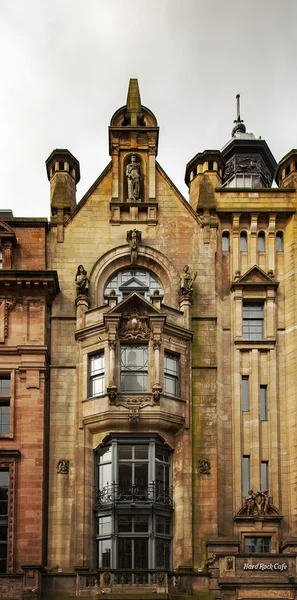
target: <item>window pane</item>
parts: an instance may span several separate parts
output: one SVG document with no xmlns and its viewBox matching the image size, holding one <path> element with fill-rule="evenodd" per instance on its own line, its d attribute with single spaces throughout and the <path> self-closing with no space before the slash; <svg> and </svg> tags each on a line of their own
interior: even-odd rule
<svg viewBox="0 0 297 600">
<path fill-rule="evenodd" d="M 179 357 L 170 353 L 166 352 L 164 354 L 164 392 L 169 395 L 175 396 L 179 396 Z"/>
<path fill-rule="evenodd" d="M 134 516 L 134 532 L 138 532 L 140 533 L 144 532 L 148 532 L 148 517 L 149 516 L 145 515 Z"/>
<path fill-rule="evenodd" d="M 156 446 L 155 452 L 156 460 L 159 460 L 163 462 L 169 462 L 169 453 L 167 449 L 164 449 L 160 447 Z"/>
<path fill-rule="evenodd" d="M 102 489 L 108 485 L 109 484 L 111 484 L 112 476 L 112 468 L 110 463 L 106 464 L 100 465 L 99 470 L 99 488 Z"/>
<path fill-rule="evenodd" d="M 242 411 L 245 412 L 249 411 L 249 377 L 247 376 L 242 376 L 242 388 L 241 392 L 242 398 Z"/>
<path fill-rule="evenodd" d="M 106 568 L 111 566 L 111 542 L 110 538 L 105 540 L 98 540 L 98 568 Z"/>
<path fill-rule="evenodd" d="M 132 515 L 118 515 L 118 531 L 119 533 L 128 532 L 132 532 Z"/>
<path fill-rule="evenodd" d="M 122 485 L 126 485 L 131 486 L 132 482 L 132 464 L 119 463 L 119 484 Z"/>
<path fill-rule="evenodd" d="M 119 459 L 132 459 L 132 446 L 130 445 L 120 445 L 118 448 L 118 453 Z"/>
<path fill-rule="evenodd" d="M 145 464 L 135 464 L 135 467 L 134 484 L 138 486 L 147 486 L 148 480 L 148 463 L 143 463 Z"/>
<path fill-rule="evenodd" d="M 2 377 L 0 380 L 0 396 L 10 396 L 10 377 L 8 376 L 6 377 Z"/>
<path fill-rule="evenodd" d="M 134 563 L 133 567 L 136 569 L 147 569 L 148 567 L 148 539 L 136 538 L 134 540 Z"/>
<path fill-rule="evenodd" d="M 170 556 L 170 541 L 168 540 L 164 540 L 156 538 L 156 568 L 158 567 L 162 567 L 169 568 Z"/>
<path fill-rule="evenodd" d="M 171 531 L 170 532 L 171 519 L 168 517 L 157 515 L 156 518 L 156 532 L 170 535 Z"/>
<path fill-rule="evenodd" d="M 134 448 L 134 458 L 137 459 L 148 459 L 148 446 L 140 445 L 136 445 Z"/>
<path fill-rule="evenodd" d="M 262 340 L 264 333 L 264 308 L 263 304 L 248 304 L 244 303 L 243 306 L 243 338 L 250 340 Z"/>
<path fill-rule="evenodd" d="M 111 461 L 111 454 L 112 454 L 111 450 L 112 450 L 110 445 L 109 447 L 101 449 L 100 451 L 99 460 L 100 463 L 107 462 Z"/>
<path fill-rule="evenodd" d="M 121 345 L 121 390 L 125 392 L 143 392 L 148 390 L 148 349 L 146 345 L 138 346 L 127 346 Z"/>
<path fill-rule="evenodd" d="M 245 537 L 245 552 L 248 553 L 269 553 L 270 551 L 270 546 L 271 538 L 267 537 Z"/>
<path fill-rule="evenodd" d="M 132 539 L 128 538 L 119 538 L 118 541 L 118 549 L 117 564 L 118 568 L 133 568 L 132 561 Z"/>
<path fill-rule="evenodd" d="M 283 233 L 281 232 L 277 232 L 276 235 L 276 252 L 283 252 Z"/>
<path fill-rule="evenodd" d="M 225 252 L 229 252 L 229 246 L 230 248 L 229 241 L 229 233 L 227 232 L 223 232 L 222 237 L 222 251 Z"/>
<path fill-rule="evenodd" d="M 260 252 L 264 252 L 265 250 L 265 234 L 264 232 L 260 232 L 258 235 L 258 251 Z"/>
<path fill-rule="evenodd" d="M 268 490 L 268 462 L 266 461 L 262 461 L 261 464 L 261 490 L 264 491 Z"/>
<path fill-rule="evenodd" d="M 103 516 L 98 518 L 97 523 L 97 535 L 107 535 L 111 534 L 111 516 L 109 515 L 107 516 Z"/>
<path fill-rule="evenodd" d="M 267 386 L 260 386 L 260 420 L 262 421 L 266 421 L 267 419 Z"/>
<path fill-rule="evenodd" d="M 247 252 L 247 236 L 246 232 L 242 232 L 240 235 L 240 251 L 243 252 Z"/>
<path fill-rule="evenodd" d="M 250 457 L 248 456 L 243 456 L 242 463 L 242 475 L 243 495 L 244 497 L 247 496 L 248 492 L 250 488 Z"/>
<path fill-rule="evenodd" d="M 89 393 L 90 397 L 96 396 L 105 394 L 104 393 L 105 380 L 104 375 L 104 351 L 90 357 L 89 362 L 90 375 L 89 388 Z"/>
</svg>

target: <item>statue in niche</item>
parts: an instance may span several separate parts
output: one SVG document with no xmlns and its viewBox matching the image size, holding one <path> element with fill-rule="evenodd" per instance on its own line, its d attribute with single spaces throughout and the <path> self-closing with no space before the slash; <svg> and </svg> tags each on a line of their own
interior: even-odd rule
<svg viewBox="0 0 297 600">
<path fill-rule="evenodd" d="M 180 276 L 180 294 L 181 296 L 188 295 L 192 295 L 193 289 L 193 284 L 196 278 L 198 272 L 192 273 L 189 270 L 189 266 L 187 265 L 186 264 L 181 275 Z"/>
<path fill-rule="evenodd" d="M 136 162 L 136 158 L 134 154 L 131 157 L 131 163 L 128 164 L 126 168 L 126 174 L 128 186 L 128 201 L 138 201 L 140 194 L 140 182 L 141 178 L 140 167 L 140 163 Z"/>
<path fill-rule="evenodd" d="M 88 296 L 89 286 L 89 280 L 87 277 L 87 272 L 84 268 L 83 265 L 79 265 L 77 271 L 75 279 L 76 285 L 77 298 L 78 297 L 82 295 Z"/>
</svg>

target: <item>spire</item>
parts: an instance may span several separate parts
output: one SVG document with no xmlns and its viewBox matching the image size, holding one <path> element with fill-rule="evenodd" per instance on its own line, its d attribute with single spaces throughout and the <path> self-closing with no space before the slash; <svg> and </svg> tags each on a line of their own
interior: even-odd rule
<svg viewBox="0 0 297 600">
<path fill-rule="evenodd" d="M 237 108 L 237 118 L 238 119 L 234 120 L 235 125 L 233 128 L 232 133 L 232 137 L 234 137 L 237 132 L 244 133 L 246 132 L 246 128 L 243 121 L 240 117 L 240 94 L 237 94 L 236 96 Z"/>
<path fill-rule="evenodd" d="M 127 107 L 127 114 L 130 118 L 130 124 L 133 126 L 137 126 L 139 119 L 141 115 L 141 102 L 139 88 L 137 79 L 130 79 L 126 105 Z"/>
</svg>

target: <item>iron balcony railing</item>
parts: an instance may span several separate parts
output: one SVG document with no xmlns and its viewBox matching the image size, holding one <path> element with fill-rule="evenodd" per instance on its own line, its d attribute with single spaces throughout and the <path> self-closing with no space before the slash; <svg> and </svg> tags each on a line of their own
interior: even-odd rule
<svg viewBox="0 0 297 600">
<path fill-rule="evenodd" d="M 101 489 L 94 487 L 94 506 L 95 510 L 99 510 L 116 504 L 146 503 L 144 504 L 160 504 L 169 508 L 173 508 L 173 493 L 172 488 L 165 489 L 162 485 L 152 482 L 145 485 L 136 485 L 111 483 Z"/>
</svg>

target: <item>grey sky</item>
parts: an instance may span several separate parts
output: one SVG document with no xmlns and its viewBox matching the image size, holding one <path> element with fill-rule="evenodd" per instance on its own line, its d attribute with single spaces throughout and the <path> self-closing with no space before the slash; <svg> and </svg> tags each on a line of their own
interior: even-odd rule
<svg viewBox="0 0 297 600">
<path fill-rule="evenodd" d="M 229 138 L 236 110 L 235 95 L 241 93 L 241 113 L 248 130 L 265 138 L 277 161 L 297 144 L 296 77 L 296 37 L 297 3 L 291 0 L 281 3 L 271 0 L 144 0 L 138 1 L 118 0 L 0 0 L 0 52 L 2 91 L 0 99 L 0 132 L 1 208 L 11 208 L 16 216 L 49 216 L 49 189 L 44 162 L 54 147 L 68 148 L 80 162 L 81 176 L 77 197 L 81 198 L 109 161 L 107 129 L 113 112 L 125 103 L 129 78 L 138 77 L 142 102 L 155 113 L 160 127 L 159 162 L 183 194 L 187 197 L 187 189 L 183 181 L 186 163 L 198 152 L 208 148 L 221 148 Z"/>
</svg>

